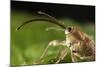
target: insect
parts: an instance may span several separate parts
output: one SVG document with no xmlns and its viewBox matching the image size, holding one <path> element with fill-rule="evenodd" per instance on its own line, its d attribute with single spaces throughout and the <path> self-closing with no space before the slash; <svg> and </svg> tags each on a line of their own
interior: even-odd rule
<svg viewBox="0 0 100 67">
<path fill-rule="evenodd" d="M 32 19 L 23 23 L 24 24 L 20 25 L 17 29 L 18 30 L 23 26 L 28 23 L 32 22 L 33 21 L 49 21 L 47 22 L 55 24 L 59 26 L 60 26 L 62 31 L 64 31 L 65 35 L 65 40 L 63 41 L 54 40 L 49 42 L 49 44 L 48 44 L 40 58 L 41 59 L 43 59 L 47 52 L 49 47 L 52 46 L 58 46 L 59 45 L 66 46 L 71 50 L 71 54 L 72 62 L 78 62 L 78 59 L 76 58 L 80 58 L 82 60 L 90 61 L 94 61 L 95 59 L 95 45 L 92 39 L 85 33 L 81 31 L 78 27 L 70 26 L 65 26 L 64 22 L 58 20 L 54 17 L 53 17 L 50 15 L 46 13 L 40 11 L 37 13 L 45 16 L 49 18 L 47 19 L 42 19 L 44 18 L 40 19 L 42 18 L 38 19 Z M 58 58 L 56 62 L 54 63 L 60 63 L 60 61 L 64 59 L 67 54 L 67 49 L 65 48 L 61 49 L 63 50 L 59 50 L 59 53 L 57 57 Z"/>
</svg>

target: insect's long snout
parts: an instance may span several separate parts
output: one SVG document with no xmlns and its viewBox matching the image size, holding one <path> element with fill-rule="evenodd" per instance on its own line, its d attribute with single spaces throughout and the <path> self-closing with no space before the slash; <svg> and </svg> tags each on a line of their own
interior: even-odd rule
<svg viewBox="0 0 100 67">
<path fill-rule="evenodd" d="M 34 21 L 49 21 L 47 22 L 55 24 L 59 26 L 63 29 L 66 29 L 66 26 L 62 23 L 64 22 L 59 21 L 55 18 L 51 16 L 50 15 L 40 11 L 38 11 L 38 15 L 39 14 L 43 15 L 49 18 L 47 19 L 33 19 L 26 21 L 16 29 L 18 30 L 22 28 L 20 27 L 22 27 L 26 24 Z"/>
</svg>

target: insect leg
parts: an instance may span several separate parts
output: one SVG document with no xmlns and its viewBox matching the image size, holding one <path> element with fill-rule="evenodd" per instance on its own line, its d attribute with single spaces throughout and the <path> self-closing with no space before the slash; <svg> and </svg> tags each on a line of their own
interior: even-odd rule
<svg viewBox="0 0 100 67">
<path fill-rule="evenodd" d="M 96 60 L 95 59 L 95 56 L 87 56 L 85 57 L 80 57 L 81 60 L 92 61 Z"/>
<path fill-rule="evenodd" d="M 73 63 L 78 62 L 78 58 L 80 58 L 80 56 L 76 53 L 71 52 L 73 53 L 71 53 L 72 61 Z"/>
<path fill-rule="evenodd" d="M 66 57 L 67 53 L 67 49 L 65 47 L 61 52 L 61 53 L 58 59 L 55 63 L 57 64 L 58 63 Z"/>
<path fill-rule="evenodd" d="M 48 50 L 49 47 L 52 46 L 56 46 L 60 43 L 59 42 L 58 40 L 54 40 L 50 42 L 49 43 L 47 47 L 46 47 L 41 57 L 40 58 L 40 59 L 44 59 L 43 58 L 46 54 Z"/>
<path fill-rule="evenodd" d="M 43 59 L 43 58 L 46 54 L 48 50 L 49 46 L 49 44 L 45 49 L 41 57 L 39 58 L 42 59 Z"/>
</svg>

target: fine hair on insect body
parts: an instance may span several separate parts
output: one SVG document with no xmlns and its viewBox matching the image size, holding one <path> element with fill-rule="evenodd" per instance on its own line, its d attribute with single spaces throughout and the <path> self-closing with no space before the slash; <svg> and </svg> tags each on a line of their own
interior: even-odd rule
<svg viewBox="0 0 100 67">
<path fill-rule="evenodd" d="M 64 31 L 65 35 L 65 40 L 61 41 L 55 40 L 50 41 L 46 48 L 44 49 L 43 53 L 40 58 L 42 60 L 45 56 L 47 52 L 49 47 L 52 46 L 57 46 L 59 45 L 66 46 L 71 50 L 71 54 L 72 62 L 78 62 L 78 58 L 82 60 L 90 61 L 94 61 L 95 59 L 95 44 L 91 38 L 85 33 L 81 31 L 78 27 L 70 26 L 65 26 L 64 22 L 58 20 L 54 17 L 53 17 L 48 14 L 41 11 L 37 11 L 39 12 L 37 13 L 47 17 L 47 19 L 42 19 L 44 18 L 40 19 L 42 18 L 34 19 L 33 19 L 26 21 L 16 29 L 19 30 L 26 24 L 35 21 L 33 22 L 38 21 L 49 21 L 47 22 L 52 23 L 57 25 L 62 28 L 60 29 L 53 28 L 49 28 L 46 30 L 54 29 Z M 64 59 L 66 57 L 67 53 L 67 49 L 65 47 L 61 50 L 59 50 L 59 54 L 57 56 L 57 61 L 54 63 L 60 63 L 60 61 Z"/>
</svg>

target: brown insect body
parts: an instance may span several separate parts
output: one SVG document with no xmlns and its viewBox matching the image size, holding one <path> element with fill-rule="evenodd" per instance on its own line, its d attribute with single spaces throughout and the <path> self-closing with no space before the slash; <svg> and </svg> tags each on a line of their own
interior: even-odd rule
<svg viewBox="0 0 100 67">
<path fill-rule="evenodd" d="M 94 60 L 95 60 L 95 47 L 94 42 L 88 37 L 90 36 L 88 36 L 84 33 L 79 30 L 81 29 L 79 29 L 75 27 L 73 28 L 72 29 L 68 35 L 67 34 L 67 39 L 70 40 L 71 46 L 70 47 L 73 54 L 74 54 L 74 53 L 78 55 L 78 57 L 81 57 L 79 58 L 84 57 L 82 58 L 89 60 L 87 61 Z M 77 59 L 73 57 L 73 58 L 73 62 L 77 62 L 77 60 L 74 60 L 75 59 Z"/>
</svg>

